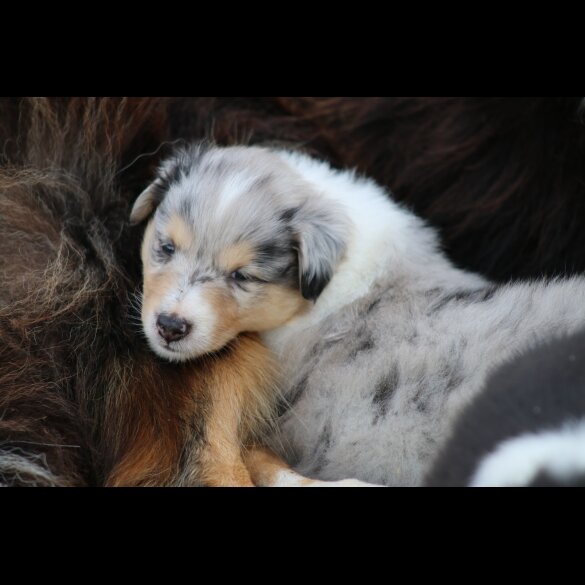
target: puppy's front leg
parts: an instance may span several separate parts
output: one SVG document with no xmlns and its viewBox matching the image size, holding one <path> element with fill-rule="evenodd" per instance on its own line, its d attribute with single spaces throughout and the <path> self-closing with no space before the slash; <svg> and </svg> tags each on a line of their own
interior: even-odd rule
<svg viewBox="0 0 585 585">
<path fill-rule="evenodd" d="M 253 487 L 254 485 L 242 458 L 241 452 L 243 442 L 241 424 L 244 405 L 243 387 L 240 379 L 224 379 L 219 383 L 212 375 L 208 380 L 208 388 L 207 407 L 203 417 L 199 412 L 198 416 L 204 418 L 203 440 L 191 451 L 189 459 L 184 467 L 180 483 L 184 485 L 201 485 L 209 487 Z"/>
<path fill-rule="evenodd" d="M 278 456 L 269 449 L 262 447 L 252 447 L 244 454 L 244 459 L 252 480 L 256 486 L 263 487 L 378 487 L 354 479 L 350 479 L 335 481 L 328 481 L 314 480 L 304 477 L 293 470 Z"/>
<path fill-rule="evenodd" d="M 208 422 L 206 445 L 202 450 L 198 463 L 202 484 L 209 487 L 253 487 L 254 484 L 241 456 L 241 440 L 237 432 L 237 421 L 218 418 L 212 418 Z"/>
<path fill-rule="evenodd" d="M 242 457 L 242 446 L 250 442 L 250 437 L 259 435 L 270 421 L 274 407 L 276 370 L 270 354 L 255 334 L 243 334 L 237 338 L 223 354 L 221 359 L 209 358 L 207 362 L 205 384 L 208 404 L 205 415 L 205 437 L 193 463 L 187 467 L 196 471 L 200 483 L 212 487 L 252 487 L 254 483 Z"/>
</svg>

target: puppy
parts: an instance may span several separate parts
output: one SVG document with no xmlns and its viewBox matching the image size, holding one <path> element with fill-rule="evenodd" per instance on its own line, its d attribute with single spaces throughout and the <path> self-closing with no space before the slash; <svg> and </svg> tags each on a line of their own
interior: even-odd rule
<svg viewBox="0 0 585 585">
<path fill-rule="evenodd" d="M 354 476 L 364 481 L 393 485 L 418 485 L 447 438 L 454 418 L 481 390 L 490 371 L 505 360 L 539 340 L 571 332 L 585 325 L 585 281 L 581 279 L 496 286 L 483 278 L 454 267 L 440 251 L 436 233 L 372 182 L 297 153 L 257 147 L 219 147 L 197 145 L 180 150 L 163 165 L 157 179 L 137 200 L 131 218 L 137 223 L 155 212 L 144 238 L 145 291 L 142 320 L 151 348 L 163 358 L 180 361 L 218 350 L 242 332 L 258 332 L 277 358 L 286 405 L 269 444 L 301 474 L 328 481 Z"/>
<path fill-rule="evenodd" d="M 163 166 L 157 179 L 137 198 L 131 213 L 131 223 L 137 224 L 153 215 L 145 231 L 141 252 L 144 274 L 142 321 L 149 345 L 160 357 L 177 362 L 203 357 L 200 371 L 211 406 L 207 411 L 198 413 L 205 418 L 206 443 L 188 469 L 200 468 L 198 473 L 205 485 L 316 486 L 361 486 L 360 481 L 348 479 L 332 482 L 312 481 L 294 472 L 276 454 L 258 445 L 271 420 L 279 397 L 275 384 L 273 359 L 254 332 L 270 330 L 308 308 L 310 303 L 297 292 L 299 273 L 297 256 L 287 235 L 275 240 L 270 205 L 263 209 L 250 207 L 246 219 L 229 206 L 229 199 L 246 187 L 246 178 L 236 173 L 222 186 L 227 190 L 219 208 L 210 208 L 211 197 L 197 197 L 196 190 L 201 189 L 209 196 L 219 187 L 215 177 L 224 163 L 222 150 L 206 159 L 210 175 L 201 175 L 201 185 L 176 185 L 177 179 L 190 175 L 191 163 L 199 157 L 197 149 L 183 152 Z M 302 284 L 306 297 L 317 298 L 321 284 L 312 276 Z M 309 263 L 313 264 L 314 244 L 307 240 L 304 252 Z M 313 222 L 312 211 L 307 205 L 307 222 Z M 214 354 L 222 360 L 215 365 L 208 355 Z M 283 208 L 283 222 L 292 211 Z M 236 149 L 235 153 L 249 154 L 248 149 Z M 314 237 L 320 238 L 319 227 L 316 223 Z M 310 271 L 320 271 L 316 264 Z"/>
</svg>

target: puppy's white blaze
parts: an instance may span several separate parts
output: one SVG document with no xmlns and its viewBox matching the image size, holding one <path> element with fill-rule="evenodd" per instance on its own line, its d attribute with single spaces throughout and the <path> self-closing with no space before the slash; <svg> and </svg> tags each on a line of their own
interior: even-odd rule
<svg viewBox="0 0 585 585">
<path fill-rule="evenodd" d="M 228 179 L 225 183 L 219 195 L 216 212 L 220 217 L 236 200 L 247 192 L 254 182 L 255 178 L 241 173 L 238 173 Z"/>
<path fill-rule="evenodd" d="M 191 333 L 177 344 L 177 350 L 182 353 L 191 355 L 198 354 L 205 351 L 213 342 L 215 329 L 218 321 L 218 317 L 213 306 L 207 298 L 203 289 L 199 287 L 195 287 L 189 289 L 181 300 L 177 305 L 175 312 L 192 324 L 192 328 Z"/>
<path fill-rule="evenodd" d="M 549 431 L 536 434 L 527 434 L 505 441 L 486 457 L 472 479 L 469 486 L 476 487 L 522 486 L 531 483 L 539 473 L 544 471 L 560 480 L 567 480 L 574 474 L 585 473 L 585 421 L 577 424 L 569 424 L 555 431 Z"/>
</svg>

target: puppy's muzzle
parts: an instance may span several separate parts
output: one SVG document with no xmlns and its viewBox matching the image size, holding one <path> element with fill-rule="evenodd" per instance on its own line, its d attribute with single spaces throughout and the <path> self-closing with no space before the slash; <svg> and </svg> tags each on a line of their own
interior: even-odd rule
<svg viewBox="0 0 585 585">
<path fill-rule="evenodd" d="M 191 323 L 174 315 L 166 314 L 163 313 L 158 316 L 156 323 L 159 335 L 168 343 L 180 340 L 188 335 L 192 328 Z"/>
</svg>

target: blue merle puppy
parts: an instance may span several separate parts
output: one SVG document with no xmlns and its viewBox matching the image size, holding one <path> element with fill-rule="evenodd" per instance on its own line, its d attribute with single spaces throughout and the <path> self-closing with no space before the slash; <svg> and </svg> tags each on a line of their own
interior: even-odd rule
<svg viewBox="0 0 585 585">
<path fill-rule="evenodd" d="M 389 194 L 374 182 L 296 152 L 260 147 L 221 147 L 196 145 L 179 151 L 164 163 L 156 180 L 136 201 L 132 219 L 136 222 L 151 216 L 144 242 L 145 290 L 141 319 L 152 349 L 167 360 L 182 361 L 218 350 L 242 332 L 258 332 L 279 363 L 282 410 L 269 445 L 303 475 L 329 481 L 353 476 L 365 482 L 398 486 L 419 486 L 450 435 L 457 414 L 481 392 L 492 369 L 542 340 L 567 335 L 585 326 L 585 282 L 583 278 L 498 285 L 454 266 L 441 251 L 437 233 L 407 209 L 394 202 Z"/>
</svg>

